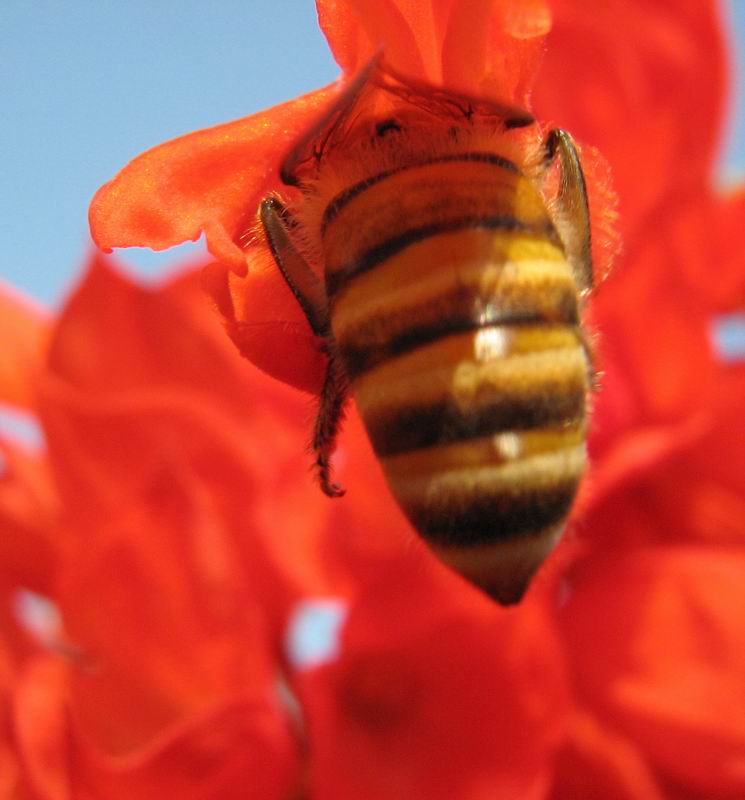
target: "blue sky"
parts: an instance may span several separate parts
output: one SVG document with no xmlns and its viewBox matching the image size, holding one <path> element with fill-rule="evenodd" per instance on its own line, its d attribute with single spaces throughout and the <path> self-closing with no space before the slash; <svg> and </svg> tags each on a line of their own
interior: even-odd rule
<svg viewBox="0 0 745 800">
<path fill-rule="evenodd" d="M 0 5 L 0 81 L 4 122 L 0 128 L 0 232 L 3 244 L 1 278 L 44 302 L 58 304 L 75 279 L 88 247 L 87 208 L 94 191 L 140 151 L 185 132 L 236 118 L 288 99 L 335 79 L 338 71 L 318 30 L 312 0 L 224 0 L 212 6 L 193 0 L 173 2 L 90 0 L 1 0 Z M 745 81 L 737 80 L 735 98 L 737 117 L 728 137 L 722 168 L 729 174 L 745 174 Z M 160 274 L 182 256 L 177 250 L 158 254 L 130 249 L 120 254 L 143 274 Z M 745 48 L 745 0 L 731 0 L 735 39 Z M 739 75 L 745 74 L 739 52 Z"/>
</svg>

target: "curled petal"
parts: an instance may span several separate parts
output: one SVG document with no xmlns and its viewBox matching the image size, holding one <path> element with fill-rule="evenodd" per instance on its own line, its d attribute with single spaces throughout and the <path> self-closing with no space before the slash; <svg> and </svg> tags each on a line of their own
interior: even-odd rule
<svg viewBox="0 0 745 800">
<path fill-rule="evenodd" d="M 98 246 L 107 251 L 114 247 L 143 246 L 161 250 L 205 234 L 210 252 L 240 270 L 245 268 L 242 250 L 235 242 L 252 220 L 266 187 L 277 184 L 280 159 L 332 95 L 333 87 L 327 87 L 263 112 L 229 123 L 186 135 L 156 147 L 135 159 L 97 192 L 89 212 L 92 235 Z"/>
<path fill-rule="evenodd" d="M 248 269 L 246 275 L 238 275 L 229 270 L 224 263 L 215 263 L 204 270 L 202 278 L 203 285 L 223 317 L 227 332 L 242 355 L 264 371 L 278 379 L 314 394 L 320 391 L 327 358 L 321 351 L 319 342 L 311 330 L 298 302 L 283 278 L 270 252 L 262 247 L 254 247 L 247 254 Z"/>
</svg>

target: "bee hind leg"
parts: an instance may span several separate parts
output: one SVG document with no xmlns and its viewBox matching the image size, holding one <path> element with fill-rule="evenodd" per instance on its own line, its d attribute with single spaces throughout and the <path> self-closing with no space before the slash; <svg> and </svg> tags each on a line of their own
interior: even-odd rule
<svg viewBox="0 0 745 800">
<path fill-rule="evenodd" d="M 328 339 L 325 348 L 328 359 L 326 372 L 320 395 L 319 411 L 316 418 L 311 446 L 315 457 L 315 466 L 322 491 L 331 498 L 340 497 L 345 494 L 345 490 L 331 480 L 331 456 L 335 448 L 337 434 L 344 415 L 344 411 L 348 394 L 348 384 L 346 373 L 333 341 Z"/>
<path fill-rule="evenodd" d="M 593 288 L 593 275 L 591 230 L 589 206 L 586 183 L 578 150 L 572 138 L 565 130 L 553 129 L 547 135 L 544 146 L 546 163 L 551 164 L 558 158 L 560 170 L 560 183 L 557 200 L 560 216 L 558 227 L 579 286 L 585 292 Z"/>
<path fill-rule="evenodd" d="M 328 359 L 311 446 L 315 459 L 314 465 L 317 471 L 322 491 L 329 497 L 338 497 L 344 495 L 344 490 L 330 480 L 330 458 L 335 446 L 336 437 L 342 420 L 348 385 L 346 373 L 340 359 L 330 328 L 328 306 L 325 288 L 294 243 L 292 237 L 293 219 L 277 198 L 268 197 L 260 205 L 260 217 L 268 244 L 280 271 L 303 311 L 314 334 L 322 343 L 322 347 Z"/>
</svg>

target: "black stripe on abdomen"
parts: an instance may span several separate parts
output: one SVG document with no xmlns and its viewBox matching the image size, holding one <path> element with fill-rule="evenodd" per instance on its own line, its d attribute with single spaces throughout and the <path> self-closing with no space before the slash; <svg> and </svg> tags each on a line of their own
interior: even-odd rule
<svg viewBox="0 0 745 800">
<path fill-rule="evenodd" d="M 438 164 L 457 162 L 478 162 L 498 167 L 517 174 L 519 171 L 514 163 L 496 154 L 487 152 L 468 152 L 464 153 L 447 154 L 406 164 L 380 172 L 354 184 L 334 197 L 329 203 L 324 212 L 321 224 L 321 234 L 323 235 L 327 227 L 350 202 L 376 184 L 410 170 Z"/>
<path fill-rule="evenodd" d="M 326 275 L 326 287 L 328 296 L 331 300 L 348 282 L 410 246 L 434 236 L 470 229 L 479 229 L 493 231 L 518 232 L 559 244 L 559 240 L 552 223 L 548 221 L 538 226 L 529 224 L 508 215 L 494 215 L 492 216 L 466 216 L 437 222 L 409 229 L 400 234 L 383 241 L 368 250 L 359 258 L 338 268 Z"/>
<path fill-rule="evenodd" d="M 437 165 L 427 169 L 412 169 L 391 180 L 354 188 L 344 206 L 332 213 L 323 241 L 332 328 L 374 449 L 399 504 L 425 539 L 444 548 L 470 549 L 524 538 L 534 545 L 513 549 L 517 574 L 524 577 L 535 565 L 517 563 L 522 552 L 538 553 L 555 534 L 571 504 L 585 463 L 584 431 L 589 365 L 579 321 L 578 291 L 573 272 L 538 191 L 523 175 L 495 165 Z M 503 595 L 509 602 L 521 588 L 517 584 Z"/>
<path fill-rule="evenodd" d="M 420 448 L 449 443 L 517 429 L 521 430 L 554 425 L 566 422 L 577 422 L 583 420 L 586 388 L 580 380 L 567 390 L 548 382 L 525 391 L 494 390 L 471 408 L 463 408 L 450 394 L 434 404 L 418 404 L 393 406 L 378 412 L 368 412 L 365 416 L 366 425 L 377 456 L 388 456 Z"/>
<path fill-rule="evenodd" d="M 570 475 L 547 486 L 520 486 L 488 488 L 455 498 L 451 495 L 442 497 L 439 502 L 413 501 L 404 505 L 407 516 L 427 540 L 439 545 L 454 545 L 469 547 L 538 534 L 565 517 L 568 513 L 577 491 L 577 475 Z"/>
</svg>

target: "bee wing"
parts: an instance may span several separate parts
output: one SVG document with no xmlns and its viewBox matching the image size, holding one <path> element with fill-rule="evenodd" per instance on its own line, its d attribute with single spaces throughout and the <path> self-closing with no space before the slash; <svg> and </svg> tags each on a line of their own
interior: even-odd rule
<svg viewBox="0 0 745 800">
<path fill-rule="evenodd" d="M 551 163 L 558 155 L 560 172 L 560 180 L 557 198 L 560 230 L 567 252 L 567 257 L 574 270 L 579 286 L 587 291 L 593 287 L 593 273 L 591 249 L 591 230 L 589 208 L 585 178 L 577 150 L 572 138 L 565 130 L 553 129 L 548 134 L 545 145 L 547 162 Z"/>
<path fill-rule="evenodd" d="M 445 89 L 422 82 L 415 81 L 398 73 L 388 63 L 381 63 L 381 74 L 394 80 L 382 83 L 382 88 L 411 104 L 437 116 L 451 116 L 469 119 L 475 114 L 499 119 L 506 129 L 521 128 L 532 124 L 536 121 L 531 113 L 522 108 L 498 102 L 492 99 Z"/>
<path fill-rule="evenodd" d="M 327 298 L 325 288 L 312 269 L 293 243 L 288 230 L 288 215 L 285 208 L 277 199 L 270 197 L 262 201 L 260 208 L 260 218 L 266 234 L 269 245 L 275 260 L 283 276 L 304 312 L 313 331 L 318 336 L 327 337 L 329 330 L 329 318 Z"/>
<path fill-rule="evenodd" d="M 285 185 L 298 185 L 298 180 L 295 173 L 299 166 L 314 156 L 316 143 L 327 140 L 333 131 L 344 121 L 360 93 L 366 85 L 380 61 L 382 51 L 378 51 L 367 64 L 354 75 L 332 103 L 296 142 L 281 164 L 280 176 Z"/>
</svg>

